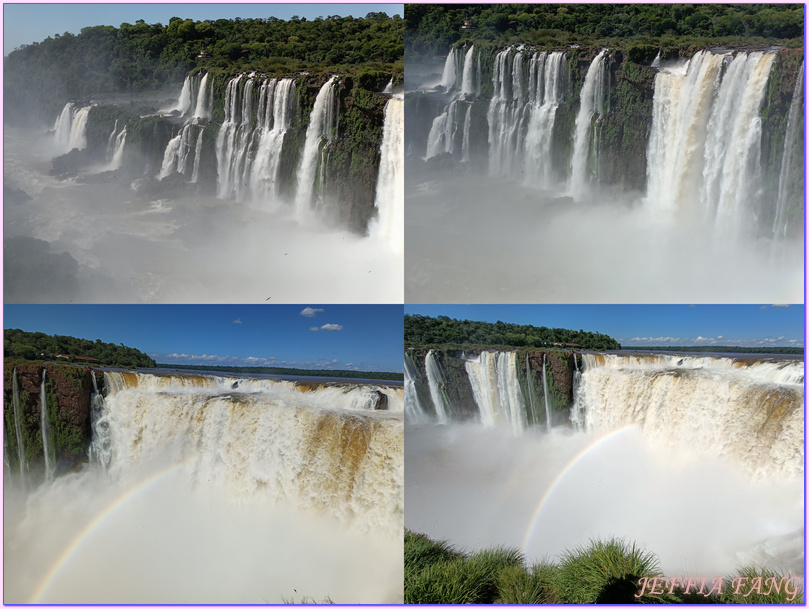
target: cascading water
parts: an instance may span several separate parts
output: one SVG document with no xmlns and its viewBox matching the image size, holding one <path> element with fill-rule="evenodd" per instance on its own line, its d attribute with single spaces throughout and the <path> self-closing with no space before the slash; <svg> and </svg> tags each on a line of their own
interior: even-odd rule
<svg viewBox="0 0 809 609">
<path fill-rule="evenodd" d="M 211 99 L 212 91 L 208 91 L 208 73 L 206 72 L 201 78 L 199 86 L 195 108 L 193 115 L 194 119 L 210 120 L 211 116 L 212 98 Z"/>
<path fill-rule="evenodd" d="M 68 102 L 64 107 L 56 121 L 54 127 L 54 140 L 57 151 L 61 154 L 66 153 L 75 148 L 82 150 L 87 147 L 86 134 L 86 128 L 89 112 L 92 106 L 85 106 L 78 109 L 72 102 Z"/>
<path fill-rule="evenodd" d="M 13 371 L 12 383 L 13 391 L 13 405 L 18 459 L 20 470 L 20 478 L 22 486 L 25 487 L 26 481 L 25 471 L 27 467 L 25 456 L 25 447 L 23 439 L 21 424 L 21 417 L 19 399 L 19 390 L 16 367 Z"/>
<path fill-rule="evenodd" d="M 53 479 L 54 470 L 53 455 L 53 448 L 51 440 L 51 430 L 47 407 L 46 380 L 46 370 L 43 369 L 40 393 L 40 418 L 42 445 L 44 457 L 45 473 L 45 481 L 50 483 Z"/>
<path fill-rule="evenodd" d="M 297 101 L 295 95 L 295 85 L 293 79 L 269 79 L 261 85 L 257 116 L 258 149 L 251 168 L 249 177 L 253 198 L 260 200 L 277 197 L 279 193 L 278 184 L 278 173 L 285 133 L 291 126 L 293 118 L 297 115 Z"/>
<path fill-rule="evenodd" d="M 178 112 L 182 116 L 186 115 L 191 109 L 193 101 L 193 93 L 192 89 L 193 83 L 193 77 L 189 74 L 184 80 L 180 95 L 176 105 L 167 110 L 166 113 Z"/>
<path fill-rule="evenodd" d="M 109 422 L 105 415 L 105 408 L 104 397 L 99 391 L 94 370 L 91 375 L 94 391 L 91 397 L 90 413 L 92 434 L 93 440 L 89 448 L 89 459 L 98 464 L 105 469 L 109 466 L 111 448 L 110 441 Z"/>
<path fill-rule="evenodd" d="M 591 125 L 594 115 L 602 116 L 605 111 L 605 95 L 607 79 L 607 49 L 602 49 L 592 61 L 586 75 L 580 95 L 580 105 L 575 125 L 573 153 L 571 167 L 570 189 L 580 195 L 588 186 L 591 175 L 597 172 L 588 171 L 588 159 L 590 155 L 591 143 Z"/>
<path fill-rule="evenodd" d="M 170 140 L 165 150 L 160 173 L 159 172 L 158 179 L 162 179 L 175 173 L 181 173 L 185 174 L 189 172 L 188 161 L 193 149 L 195 153 L 194 167 L 197 165 L 196 151 L 201 141 L 201 133 L 198 137 L 196 146 L 192 145 L 193 131 L 195 127 L 191 124 L 186 124 L 175 137 Z"/>
<path fill-rule="evenodd" d="M 465 361 L 465 366 L 480 413 L 481 423 L 485 426 L 507 426 L 516 434 L 522 433 L 527 425 L 527 420 L 523 396 L 517 376 L 517 361 L 516 352 L 494 352 L 482 351 L 477 359 Z"/>
<path fill-rule="evenodd" d="M 493 94 L 487 114 L 489 127 L 489 172 L 494 175 L 520 175 L 529 184 L 548 186 L 552 181 L 552 163 L 551 146 L 557 108 L 564 98 L 567 88 L 565 55 L 561 52 L 547 53 L 543 52 L 531 53 L 526 63 L 527 51 L 506 49 L 496 54 L 493 72 Z"/>
<path fill-rule="evenodd" d="M 397 253 L 403 253 L 404 231 L 403 227 L 404 211 L 404 100 L 393 97 L 389 100 L 385 107 L 385 120 L 383 130 L 383 137 L 380 149 L 380 163 L 376 189 L 375 206 L 378 214 L 376 222 L 370 229 L 371 234 L 376 234 Z"/>
<path fill-rule="evenodd" d="M 786 209 L 790 193 L 788 183 L 791 168 L 793 143 L 796 136 L 798 117 L 804 98 L 804 64 L 802 62 L 798 75 L 788 116 L 784 146 L 779 177 L 778 193 L 775 217 L 773 224 L 773 236 L 777 239 L 786 237 L 788 225 L 786 218 Z"/>
<path fill-rule="evenodd" d="M 720 456 L 741 464 L 756 477 L 795 476 L 803 473 L 803 394 L 804 366 L 802 361 L 749 361 L 726 358 L 666 356 L 635 356 L 583 354 L 585 363 L 581 381 L 581 393 L 587 429 L 597 433 L 607 433 L 630 424 L 639 425 L 650 440 L 661 445 L 677 445 L 699 454 Z"/>
<path fill-rule="evenodd" d="M 803 362 L 799 359 L 624 355 L 584 353 L 582 367 L 573 353 L 574 388 L 579 368 L 582 375 L 573 400 L 586 422 L 586 429 L 557 425 L 550 434 L 524 433 L 516 437 L 511 428 L 468 424 L 415 426 L 408 435 L 406 462 L 407 527 L 472 551 L 495 546 L 517 547 L 533 560 L 551 556 L 558 557 L 593 538 L 623 537 L 657 555 L 664 575 L 711 577 L 753 564 L 798 575 L 803 571 L 803 419 Z M 543 359 L 544 387 L 566 376 Z M 488 401 L 493 404 L 500 396 L 496 373 L 490 376 Z M 475 378 L 477 363 L 465 362 L 472 388 L 484 386 Z"/>
<path fill-rule="evenodd" d="M 480 91 L 479 58 L 474 52 L 474 46 L 470 46 L 461 59 L 461 49 L 457 48 L 450 50 L 445 62 L 444 75 L 440 84 L 451 94 L 448 103 L 440 115 L 433 120 L 428 137 L 425 159 L 428 159 L 443 153 L 453 154 L 460 146 L 462 160 L 469 161 L 469 125 L 471 118 L 471 103 Z M 464 128 L 459 132 L 460 120 L 464 121 Z M 457 137 L 459 133 L 464 133 L 460 142 Z M 460 118 L 460 112 L 464 112 L 464 119 Z M 460 89 L 458 86 L 460 72 Z"/>
<path fill-rule="evenodd" d="M 335 82 L 337 77 L 333 75 L 321 88 L 316 98 L 309 121 L 300 167 L 298 173 L 298 181 L 296 197 L 296 209 L 299 217 L 305 217 L 313 205 L 313 194 L 321 197 L 322 193 L 314 193 L 314 186 L 317 179 L 319 166 L 318 159 L 321 142 L 332 138 L 336 112 Z"/>
<path fill-rule="evenodd" d="M 19 506 L 19 514 L 6 509 L 6 543 L 15 548 L 13 565 L 6 561 L 6 598 L 34 603 L 175 602 L 242 602 L 306 597 L 356 603 L 401 602 L 403 501 L 403 388 L 394 386 L 326 381 L 292 381 L 275 378 L 115 372 L 104 373 L 104 401 L 94 399 L 95 418 L 91 463 L 80 471 L 59 478 L 22 501 L 7 500 L 6 506 Z M 102 420 L 107 426 L 107 435 L 99 434 Z M 131 559 L 133 568 L 120 569 Z M 160 574 L 172 573 L 165 583 Z"/>
<path fill-rule="evenodd" d="M 547 376 L 546 372 L 547 366 L 545 353 L 543 353 L 543 367 L 542 374 L 543 390 L 545 410 L 546 419 L 546 423 L 548 434 L 552 430 L 553 424 L 550 411 L 548 392 Z"/>
<path fill-rule="evenodd" d="M 439 364 L 435 357 L 433 350 L 429 350 L 425 358 L 425 366 L 428 382 L 430 394 L 436 414 L 438 424 L 447 424 L 449 420 L 444 386 L 447 385 Z"/>
<path fill-rule="evenodd" d="M 737 53 L 735 57 L 699 51 L 685 65 L 663 70 L 656 76 L 652 124 L 647 156 L 648 183 L 646 205 L 653 210 L 670 213 L 699 213 L 713 219 L 721 233 L 733 236 L 750 229 L 753 215 L 760 205 L 761 173 L 760 161 L 761 143 L 761 121 L 759 114 L 771 66 L 775 57 L 774 53 Z"/>
<path fill-rule="evenodd" d="M 416 423 L 426 421 L 428 417 L 427 413 L 422 405 L 416 389 L 416 370 L 414 364 L 406 353 L 404 360 L 404 371 L 405 376 L 404 387 L 404 399 L 405 415 L 408 421 Z"/>
</svg>

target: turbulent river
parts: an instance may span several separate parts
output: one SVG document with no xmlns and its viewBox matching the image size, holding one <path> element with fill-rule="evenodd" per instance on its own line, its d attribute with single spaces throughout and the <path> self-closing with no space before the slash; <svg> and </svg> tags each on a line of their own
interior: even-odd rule
<svg viewBox="0 0 809 609">
<path fill-rule="evenodd" d="M 355 382 L 307 381 L 203 375 L 106 372 L 104 400 L 94 399 L 91 463 L 24 493 L 17 477 L 5 484 L 5 560 L 6 602 L 35 603 L 278 603 L 306 598 L 347 603 L 402 602 L 403 445 L 403 388 Z"/>
</svg>

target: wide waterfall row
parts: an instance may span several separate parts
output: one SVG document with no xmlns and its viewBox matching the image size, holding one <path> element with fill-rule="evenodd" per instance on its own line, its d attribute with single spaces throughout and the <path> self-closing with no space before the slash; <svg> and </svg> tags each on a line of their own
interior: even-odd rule
<svg viewBox="0 0 809 609">
<path fill-rule="evenodd" d="M 217 197 L 259 201 L 278 194 L 278 172 L 285 133 L 298 113 L 295 85 L 293 79 L 269 79 L 261 80 L 241 75 L 230 80 L 226 88 L 223 123 L 219 130 L 216 141 L 216 153 L 218 174 Z M 258 92 L 257 106 L 254 110 L 255 98 L 254 91 Z"/>
<path fill-rule="evenodd" d="M 563 52 L 548 53 L 509 48 L 498 53 L 495 58 L 492 78 L 493 92 L 488 111 L 489 172 L 494 175 L 522 176 L 526 182 L 548 186 L 552 181 L 552 140 L 557 108 L 565 97 L 568 87 L 566 59 Z"/>
<path fill-rule="evenodd" d="M 63 108 L 54 125 L 54 141 L 56 148 L 59 153 L 66 153 L 75 148 L 80 150 L 86 148 L 87 144 L 86 133 L 87 119 L 92 106 L 77 107 L 73 102 L 68 102 Z"/>
<path fill-rule="evenodd" d="M 528 353 L 483 351 L 473 356 L 466 355 L 454 356 L 429 350 L 420 362 L 407 353 L 405 360 L 405 408 L 408 421 L 415 423 L 435 422 L 442 424 L 464 421 L 473 421 L 488 427 L 503 427 L 519 435 L 531 427 L 539 427 L 547 431 L 564 418 L 561 413 L 566 407 L 563 372 L 570 365 L 569 360 L 576 357 L 572 354 L 561 354 L 557 361 L 559 379 L 550 382 L 557 388 L 557 395 L 551 396 L 548 390 L 548 377 L 553 376 L 552 366 L 543 353 Z"/>
<path fill-rule="evenodd" d="M 647 156 L 648 177 L 647 206 L 659 212 L 698 213 L 713 220 L 723 232 L 733 235 L 751 230 L 767 198 L 763 190 L 761 159 L 762 122 L 760 112 L 775 53 L 715 54 L 703 51 L 697 53 L 684 65 L 679 64 L 662 70 L 655 79 L 654 112 Z"/>
<path fill-rule="evenodd" d="M 475 398 L 480 410 L 481 423 L 486 426 L 510 426 L 515 433 L 520 433 L 525 429 L 527 422 L 525 404 L 517 376 L 516 353 L 512 352 L 493 353 L 484 351 L 476 358 L 465 363 Z"/>
<path fill-rule="evenodd" d="M 804 364 L 801 360 L 760 361 L 726 358 L 668 356 L 632 356 L 584 354 L 585 363 L 577 396 L 586 429 L 598 433 L 608 433 L 630 425 L 639 425 L 647 437 L 656 444 L 684 446 L 700 454 L 719 455 L 740 463 L 758 477 L 802 475 L 804 458 L 803 432 L 804 418 L 803 392 Z"/>
<path fill-rule="evenodd" d="M 105 372 L 106 396 L 98 423 L 107 429 L 106 437 L 95 437 L 92 455 L 108 455 L 108 470 L 115 479 L 125 482 L 140 469 L 168 460 L 187 474 L 193 484 L 220 487 L 236 502 L 289 501 L 307 511 L 326 513 L 361 530 L 401 531 L 403 514 L 403 439 L 401 415 L 367 410 L 371 395 L 384 392 L 391 410 L 403 410 L 402 390 L 362 385 L 331 386 L 301 385 L 292 382 L 224 377 L 167 376 Z"/>
</svg>

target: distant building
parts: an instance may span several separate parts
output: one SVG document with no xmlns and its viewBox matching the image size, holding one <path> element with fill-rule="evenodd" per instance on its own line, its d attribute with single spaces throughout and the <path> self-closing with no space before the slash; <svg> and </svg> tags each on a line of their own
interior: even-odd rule
<svg viewBox="0 0 809 609">
<path fill-rule="evenodd" d="M 472 25 L 472 21 L 469 19 L 465 19 L 464 24 L 460 27 L 461 32 L 470 32 L 475 31 L 476 28 Z"/>
<path fill-rule="evenodd" d="M 197 58 L 200 59 L 209 59 L 210 57 L 206 50 L 204 49 L 203 48 Z"/>
</svg>

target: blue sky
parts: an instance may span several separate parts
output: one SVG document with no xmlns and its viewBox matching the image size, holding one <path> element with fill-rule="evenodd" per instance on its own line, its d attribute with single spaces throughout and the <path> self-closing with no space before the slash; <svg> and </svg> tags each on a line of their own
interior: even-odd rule
<svg viewBox="0 0 809 609">
<path fill-rule="evenodd" d="M 391 16 L 395 14 L 403 16 L 403 4 L 339 4 L 305 3 L 238 3 L 229 4 L 221 3 L 97 3 L 75 4 L 70 3 L 24 4 L 3 4 L 4 56 L 23 44 L 42 41 L 49 36 L 66 32 L 78 34 L 83 27 L 99 25 L 112 25 L 117 27 L 124 22 L 133 23 L 139 19 L 152 23 L 168 24 L 171 16 L 200 20 L 242 17 L 263 18 L 273 16 L 282 19 L 287 19 L 295 15 L 309 19 L 331 15 L 363 17 L 370 12 L 384 12 Z"/>
<path fill-rule="evenodd" d="M 646 345 L 665 346 L 717 345 L 755 347 L 779 346 L 804 347 L 804 305 L 516 305 L 405 305 L 405 313 L 433 316 L 444 315 L 452 318 L 494 322 L 498 321 L 599 332 L 613 337 L 625 347 Z"/>
<path fill-rule="evenodd" d="M 4 327 L 117 343 L 142 350 L 160 363 L 179 364 L 206 364 L 292 367 L 310 369 L 348 369 L 374 371 L 401 371 L 403 358 L 403 326 L 402 305 L 4 305 Z"/>
</svg>

